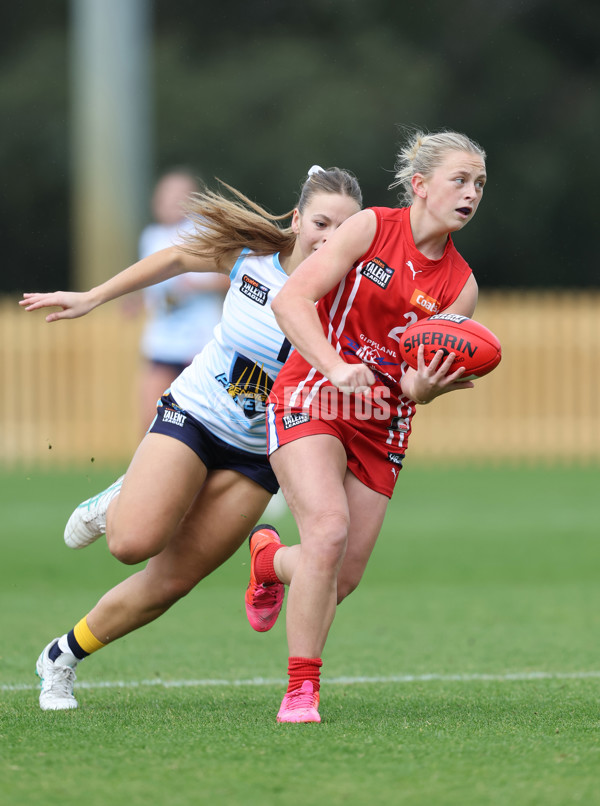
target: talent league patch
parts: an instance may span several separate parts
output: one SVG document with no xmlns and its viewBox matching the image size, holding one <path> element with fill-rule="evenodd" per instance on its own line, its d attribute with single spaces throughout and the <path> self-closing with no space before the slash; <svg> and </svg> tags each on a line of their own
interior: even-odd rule
<svg viewBox="0 0 600 806">
<path fill-rule="evenodd" d="M 182 412 L 167 408 L 163 408 L 162 411 L 162 421 L 166 423 L 170 423 L 177 426 L 182 427 L 185 423 L 186 419 L 186 415 Z"/>
<path fill-rule="evenodd" d="M 282 418 L 283 425 L 285 430 L 289 429 L 302 424 L 306 423 L 310 421 L 310 415 L 305 413 L 295 413 L 293 414 L 283 415 Z"/>
<path fill-rule="evenodd" d="M 253 278 L 246 274 L 243 274 L 240 290 L 242 294 L 243 294 L 253 301 L 263 306 L 266 305 L 267 300 L 270 289 Z"/>
<path fill-rule="evenodd" d="M 375 257 L 362 266 L 361 270 L 361 274 L 373 282 L 381 288 L 386 289 L 394 273 L 394 269 L 390 267 L 383 261 L 379 258 Z"/>
</svg>

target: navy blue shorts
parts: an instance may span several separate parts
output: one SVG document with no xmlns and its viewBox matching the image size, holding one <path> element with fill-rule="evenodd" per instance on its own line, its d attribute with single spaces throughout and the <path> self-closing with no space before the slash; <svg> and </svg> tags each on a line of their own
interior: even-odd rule
<svg viewBox="0 0 600 806">
<path fill-rule="evenodd" d="M 277 493 L 279 486 L 266 455 L 251 453 L 232 446 L 215 436 L 194 417 L 178 406 L 170 394 L 164 394 L 158 403 L 157 414 L 148 432 L 167 435 L 184 443 L 193 450 L 209 470 L 227 469 L 235 471 L 256 482 L 271 494 Z"/>
</svg>

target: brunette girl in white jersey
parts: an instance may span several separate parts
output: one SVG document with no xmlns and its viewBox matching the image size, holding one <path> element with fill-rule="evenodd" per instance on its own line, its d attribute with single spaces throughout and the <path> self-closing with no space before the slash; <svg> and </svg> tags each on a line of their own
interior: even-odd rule
<svg viewBox="0 0 600 806">
<path fill-rule="evenodd" d="M 303 186 L 296 210 L 283 216 L 274 217 L 233 189 L 242 204 L 210 192 L 197 193 L 189 209 L 198 229 L 185 245 L 165 249 L 143 259 L 96 288 L 84 293 L 65 292 L 25 294 L 21 304 L 29 311 L 56 306 L 62 309 L 45 317 L 49 322 L 81 316 L 107 301 L 187 271 L 220 272 L 229 276 L 231 284 L 213 340 L 163 395 L 155 421 L 141 443 L 124 477 L 106 490 L 77 507 L 65 529 L 65 541 L 71 548 L 83 548 L 105 533 L 111 554 L 128 565 L 150 558 L 145 568 L 107 592 L 90 612 L 67 633 L 49 643 L 39 657 L 36 670 L 42 681 L 40 705 L 45 711 L 77 708 L 73 691 L 76 663 L 95 651 L 158 617 L 237 550 L 279 486 L 266 457 L 265 406 L 273 382 L 291 348 L 277 325 L 270 308 L 272 300 L 302 260 L 321 247 L 344 220 L 361 209 L 361 193 L 356 179 L 345 170 L 313 168 Z M 291 218 L 291 226 L 283 228 L 276 223 Z"/>
<path fill-rule="evenodd" d="M 413 322 L 442 309 L 471 317 L 476 305 L 477 286 L 470 269 L 455 249 L 450 234 L 463 228 L 477 211 L 485 181 L 485 152 L 461 133 L 442 132 L 428 135 L 417 133 L 399 155 L 395 185 L 404 188 L 407 208 L 373 208 L 362 211 L 341 225 L 323 249 L 306 259 L 272 305 L 278 322 L 296 349 L 275 383 L 268 414 L 270 460 L 299 529 L 301 545 L 282 548 L 277 532 L 269 525 L 258 526 L 251 535 L 251 579 L 246 594 L 246 611 L 253 628 L 263 631 L 274 625 L 283 599 L 283 584 L 290 584 L 287 617 L 289 686 L 277 716 L 279 722 L 319 722 L 319 682 L 321 657 L 337 604 L 358 585 L 376 540 L 404 458 L 416 404 L 425 404 L 444 393 L 474 385 L 461 379 L 463 368 L 450 373 L 455 354 L 444 359 L 440 350 L 427 367 L 420 347 L 418 370 L 409 369 L 398 355 L 400 334 Z"/>
</svg>

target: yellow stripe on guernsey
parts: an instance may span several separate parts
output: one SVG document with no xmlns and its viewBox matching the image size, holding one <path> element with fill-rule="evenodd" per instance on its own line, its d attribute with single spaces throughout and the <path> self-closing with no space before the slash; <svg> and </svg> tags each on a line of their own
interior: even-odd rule
<svg viewBox="0 0 600 806">
<path fill-rule="evenodd" d="M 87 623 L 87 617 L 83 617 L 75 626 L 73 630 L 75 639 L 83 651 L 90 654 L 100 649 L 106 645 L 98 640 L 91 631 Z"/>
</svg>

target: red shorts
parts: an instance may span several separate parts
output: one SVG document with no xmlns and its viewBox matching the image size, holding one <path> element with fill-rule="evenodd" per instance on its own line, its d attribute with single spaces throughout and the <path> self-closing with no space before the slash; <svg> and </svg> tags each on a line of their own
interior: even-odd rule
<svg viewBox="0 0 600 806">
<path fill-rule="evenodd" d="M 404 456 L 398 446 L 398 431 L 403 424 L 369 420 L 358 420 L 354 417 L 337 416 L 333 418 L 321 417 L 312 405 L 310 411 L 284 405 L 276 400 L 267 405 L 267 446 L 269 455 L 279 447 L 302 437 L 320 434 L 332 435 L 341 441 L 346 451 L 348 468 L 366 487 L 391 498 Z"/>
</svg>

